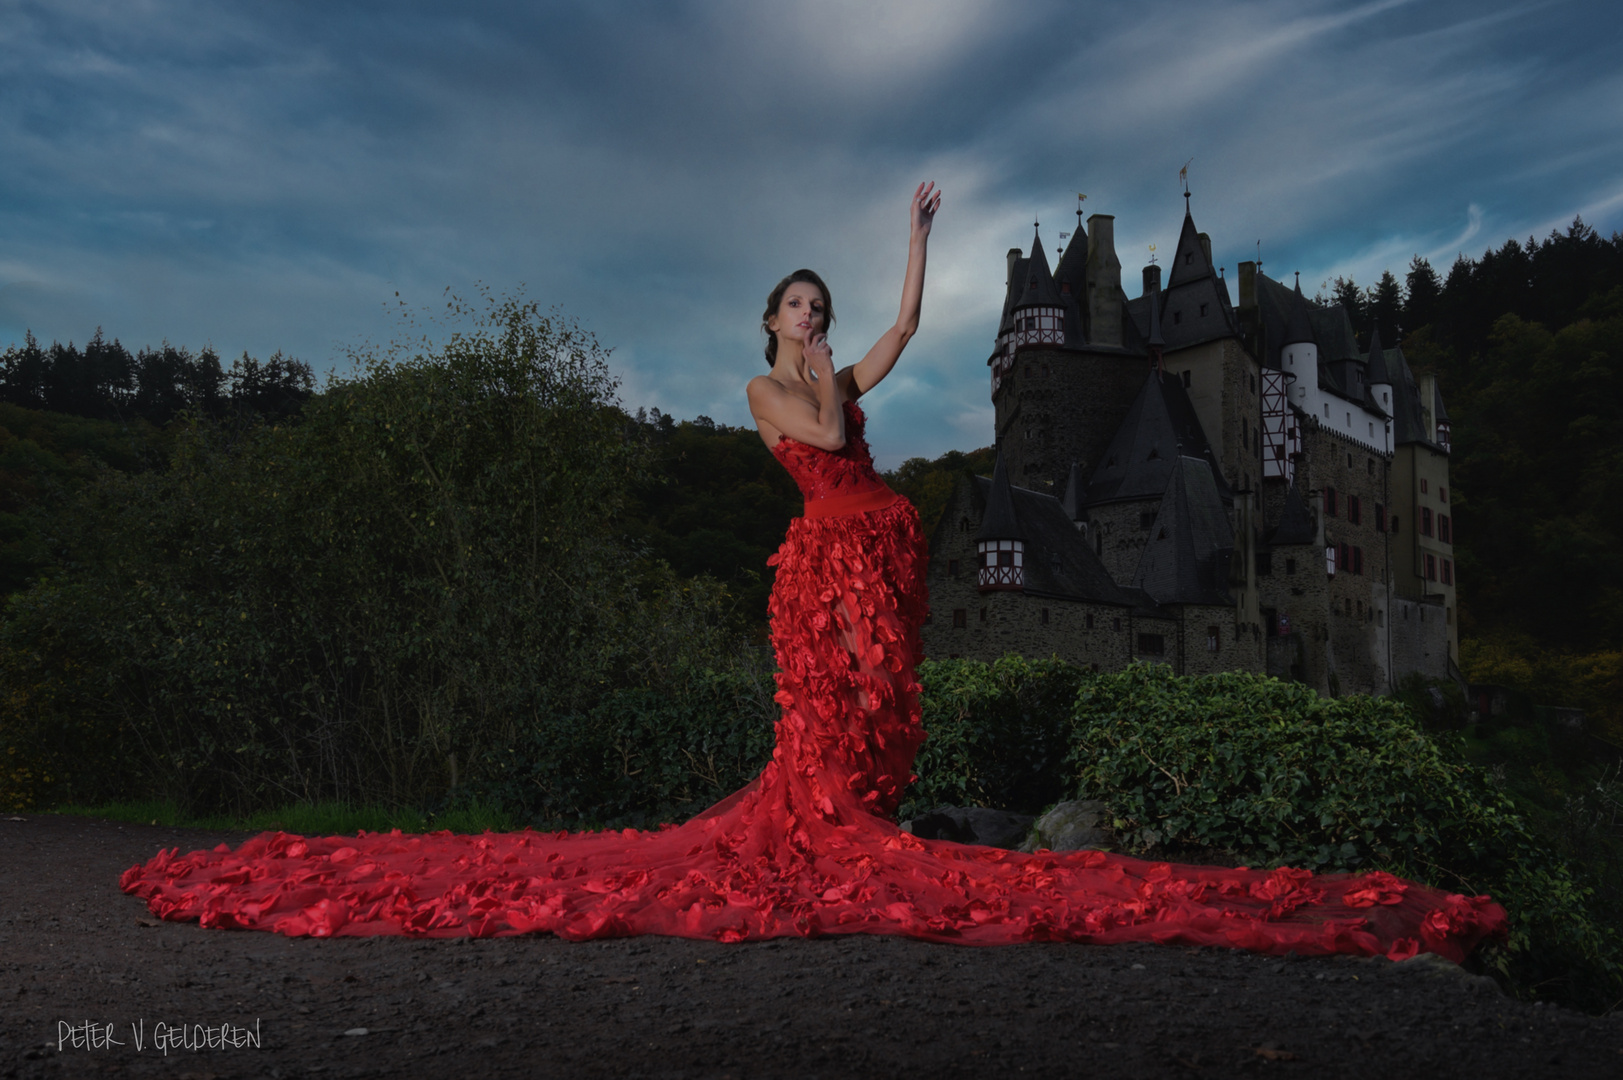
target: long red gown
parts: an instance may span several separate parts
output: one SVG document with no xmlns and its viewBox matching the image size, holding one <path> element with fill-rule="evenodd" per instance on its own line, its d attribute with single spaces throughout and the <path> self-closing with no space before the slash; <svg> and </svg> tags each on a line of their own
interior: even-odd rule
<svg viewBox="0 0 1623 1080">
<path fill-rule="evenodd" d="M 799 483 L 808 503 L 777 554 L 771 614 L 781 711 L 772 760 L 751 784 L 683 825 L 651 831 L 408 836 L 397 833 L 318 838 L 266 832 L 233 851 L 164 852 L 123 874 L 121 884 L 163 918 L 302 936 L 354 935 L 499 936 L 548 931 L 570 939 L 655 934 L 734 941 L 792 935 L 874 933 L 980 945 L 1046 940 L 1106 943 L 1137 941 L 1237 947 L 1271 953 L 1408 955 L 1429 950 L 1458 961 L 1483 940 L 1504 934 L 1506 913 L 1487 898 L 1451 895 L 1381 873 L 1319 876 L 1288 868 L 1266 871 L 1173 865 L 1092 851 L 1027 854 L 913 837 L 892 820 L 923 738 L 914 672 L 925 605 L 926 546 L 913 505 L 888 490 L 872 468 L 861 410 L 849 404 L 845 449 L 827 452 L 784 438 L 773 452 Z"/>
</svg>

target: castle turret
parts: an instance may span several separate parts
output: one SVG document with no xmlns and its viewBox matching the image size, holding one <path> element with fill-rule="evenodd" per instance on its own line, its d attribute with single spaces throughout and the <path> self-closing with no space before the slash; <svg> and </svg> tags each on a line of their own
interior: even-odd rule
<svg viewBox="0 0 1623 1080">
<path fill-rule="evenodd" d="M 1293 296 L 1290 300 L 1286 328 L 1281 345 L 1280 365 L 1282 370 L 1292 378 L 1291 395 L 1293 400 L 1299 403 L 1318 391 L 1318 375 L 1319 353 L 1317 342 L 1312 330 L 1307 303 L 1301 291 L 1298 277 Z"/>
<path fill-rule="evenodd" d="M 1390 417 L 1393 413 L 1392 402 L 1392 378 L 1379 337 L 1379 327 L 1372 331 L 1370 346 L 1365 365 L 1365 377 L 1369 391 L 1370 401 L 1380 409 L 1382 413 Z"/>
<path fill-rule="evenodd" d="M 1012 346 L 1015 351 L 1030 345 L 1062 345 L 1064 341 L 1064 314 L 1059 290 L 1052 275 L 1040 241 L 1040 233 L 1034 233 L 1032 250 L 1024 265 L 1024 286 L 1013 308 Z"/>
<path fill-rule="evenodd" d="M 982 523 L 976 536 L 978 559 L 978 588 L 983 591 L 1023 589 L 1024 583 L 1024 562 L 1025 538 L 1016 517 L 1004 456 L 998 453 Z"/>
</svg>

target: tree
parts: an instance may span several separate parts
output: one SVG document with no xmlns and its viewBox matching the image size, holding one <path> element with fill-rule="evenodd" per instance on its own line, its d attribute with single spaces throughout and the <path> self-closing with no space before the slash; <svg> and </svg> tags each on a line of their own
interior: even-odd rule
<svg viewBox="0 0 1623 1080">
<path fill-rule="evenodd" d="M 1429 262 L 1417 253 L 1413 258 L 1405 282 L 1405 294 L 1401 324 L 1410 332 L 1432 324 L 1437 316 L 1442 287 L 1441 280 Z"/>
<path fill-rule="evenodd" d="M 1396 344 L 1401 340 L 1403 328 L 1402 317 L 1404 299 L 1401 288 L 1390 270 L 1384 270 L 1376 285 L 1370 292 L 1367 299 L 1367 313 L 1372 329 L 1378 329 L 1382 343 Z"/>
<path fill-rule="evenodd" d="M 1351 279 L 1338 276 L 1333 283 L 1333 295 L 1346 311 L 1361 346 L 1367 346 L 1368 337 L 1367 330 L 1367 301 L 1364 293 Z"/>
</svg>

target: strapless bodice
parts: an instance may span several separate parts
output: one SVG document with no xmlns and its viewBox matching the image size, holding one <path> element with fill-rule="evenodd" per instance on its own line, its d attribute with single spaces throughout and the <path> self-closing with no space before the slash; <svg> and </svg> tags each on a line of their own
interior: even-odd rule
<svg viewBox="0 0 1623 1080">
<path fill-rule="evenodd" d="M 890 491 L 874 468 L 870 451 L 865 439 L 865 416 L 857 403 L 847 400 L 845 404 L 845 445 L 838 451 L 829 451 L 783 436 L 771 450 L 802 491 L 810 512 L 813 504 L 835 499 L 845 499 Z"/>
</svg>

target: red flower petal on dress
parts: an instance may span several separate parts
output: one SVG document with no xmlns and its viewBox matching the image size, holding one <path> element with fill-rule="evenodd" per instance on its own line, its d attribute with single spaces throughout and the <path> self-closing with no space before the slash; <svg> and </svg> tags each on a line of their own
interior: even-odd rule
<svg viewBox="0 0 1623 1080">
<path fill-rule="evenodd" d="M 1420 947 L 1419 942 L 1413 938 L 1399 938 L 1390 946 L 1385 955 L 1389 960 L 1398 961 L 1407 960 L 1418 954 Z"/>
</svg>

